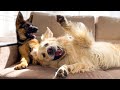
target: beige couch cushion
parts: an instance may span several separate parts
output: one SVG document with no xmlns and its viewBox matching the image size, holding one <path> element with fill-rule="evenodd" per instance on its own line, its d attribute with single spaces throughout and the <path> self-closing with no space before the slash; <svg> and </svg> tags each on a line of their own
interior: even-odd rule
<svg viewBox="0 0 120 90">
<path fill-rule="evenodd" d="M 39 36 L 36 38 L 39 39 L 41 34 L 42 34 L 46 31 L 46 27 L 49 27 L 52 31 L 53 32 L 55 37 L 56 37 L 60 36 L 64 34 L 62 29 L 60 25 L 56 22 L 55 15 L 53 15 L 45 13 L 35 12 L 30 13 L 33 15 L 33 22 L 31 22 L 39 28 L 39 32 L 35 35 Z M 83 22 L 88 28 L 89 29 L 93 31 L 93 36 L 95 33 L 95 32 L 94 17 L 92 16 L 65 16 L 70 20 L 76 22 Z"/>
<path fill-rule="evenodd" d="M 99 41 L 109 41 L 115 43 L 119 43 L 120 41 L 120 18 L 111 17 L 105 16 L 100 16 L 97 18 L 96 29 L 96 40 Z"/>
<path fill-rule="evenodd" d="M 14 64 L 18 61 L 18 50 L 17 45 L 12 46 L 0 47 L 0 70 L 8 67 Z"/>
<path fill-rule="evenodd" d="M 53 75 L 54 77 L 54 73 L 56 70 L 55 69 L 46 67 L 42 67 L 39 65 L 30 65 L 25 69 L 18 70 L 14 70 L 15 65 L 12 65 L 12 66 L 1 71 L 0 72 L 0 79 L 52 79 Z"/>
<path fill-rule="evenodd" d="M 39 65 L 29 65 L 26 69 L 18 70 L 14 70 L 15 65 L 12 66 L 1 71 L 0 72 L 0 79 L 52 79 L 54 75 L 57 70 L 52 68 L 46 67 L 42 67 Z M 93 72 L 78 73 L 74 74 L 69 74 L 67 78 L 65 79 L 114 79 L 114 76 L 116 77 L 115 78 L 120 78 L 119 75 L 115 75 L 114 74 L 115 71 L 113 71 L 109 70 L 108 72 L 100 70 Z M 118 72 L 119 74 L 120 70 L 117 70 L 117 74 Z M 113 74 L 111 73 L 112 71 L 113 73 Z M 109 73 L 110 71 L 110 75 Z"/>
</svg>

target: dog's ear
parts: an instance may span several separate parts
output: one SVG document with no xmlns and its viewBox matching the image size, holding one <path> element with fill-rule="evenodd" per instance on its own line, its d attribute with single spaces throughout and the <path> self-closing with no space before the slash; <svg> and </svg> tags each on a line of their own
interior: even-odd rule
<svg viewBox="0 0 120 90">
<path fill-rule="evenodd" d="M 26 20 L 31 23 L 32 23 L 33 17 L 33 15 L 30 15 L 29 19 Z"/>
<path fill-rule="evenodd" d="M 19 10 L 16 21 L 16 24 L 19 24 L 24 21 L 24 19 L 22 14 Z"/>
<path fill-rule="evenodd" d="M 52 38 L 53 36 L 53 34 L 51 30 L 47 27 L 47 31 L 41 36 L 41 40 L 47 39 L 48 38 Z"/>
</svg>

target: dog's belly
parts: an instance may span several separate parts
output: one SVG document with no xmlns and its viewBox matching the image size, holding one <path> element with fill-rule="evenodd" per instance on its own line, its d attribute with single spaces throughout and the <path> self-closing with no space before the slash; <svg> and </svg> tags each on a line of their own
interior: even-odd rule
<svg viewBox="0 0 120 90">
<path fill-rule="evenodd" d="M 107 69 L 109 68 L 116 67 L 120 67 L 120 47 L 113 44 L 108 43 L 104 42 L 96 42 L 93 46 L 91 51 L 92 55 L 90 56 L 93 58 L 91 58 L 94 63 L 98 65 L 99 65 L 99 67 Z"/>
</svg>

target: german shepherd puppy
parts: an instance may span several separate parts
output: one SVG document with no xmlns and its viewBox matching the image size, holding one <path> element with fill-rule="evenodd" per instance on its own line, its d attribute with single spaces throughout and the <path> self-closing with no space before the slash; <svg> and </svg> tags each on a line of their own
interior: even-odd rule
<svg viewBox="0 0 120 90">
<path fill-rule="evenodd" d="M 76 23 L 69 21 L 63 16 L 59 15 L 57 15 L 57 20 L 56 20 L 61 26 L 66 33 L 66 35 L 62 37 L 55 38 L 53 35 L 52 31 L 49 29 L 41 36 L 41 42 L 39 48 L 38 54 L 39 62 L 41 62 L 41 64 L 56 68 L 58 68 L 58 69 L 53 78 L 66 78 L 69 73 L 73 73 L 71 74 L 82 72 L 86 72 L 93 71 L 99 69 L 108 69 L 114 67 L 120 67 L 120 45 L 118 44 L 113 44 L 106 42 L 96 42 L 93 37 L 91 33 L 88 29 L 84 24 L 80 22 Z"/>
<path fill-rule="evenodd" d="M 21 58 L 20 63 L 17 65 L 16 65 L 14 69 L 17 70 L 26 68 L 30 62 L 30 58 L 31 59 L 33 64 L 37 64 L 36 60 L 34 59 L 37 59 L 35 55 L 36 52 L 34 51 L 37 51 L 37 48 L 39 44 L 39 42 L 36 38 L 35 40 L 36 36 L 33 34 L 35 33 L 39 30 L 38 29 L 36 26 L 32 25 L 32 21 L 33 17 L 32 15 L 28 18 L 30 19 L 24 20 L 22 13 L 19 11 L 19 12 L 16 19 L 16 26 L 17 40 L 19 51 Z M 31 50 L 33 51 L 32 54 L 34 56 L 31 56 Z"/>
</svg>

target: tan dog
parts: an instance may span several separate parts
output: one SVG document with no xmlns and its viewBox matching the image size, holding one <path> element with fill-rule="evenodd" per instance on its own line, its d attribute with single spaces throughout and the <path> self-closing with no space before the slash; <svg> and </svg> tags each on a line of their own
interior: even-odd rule
<svg viewBox="0 0 120 90">
<path fill-rule="evenodd" d="M 17 37 L 19 52 L 21 56 L 20 64 L 16 65 L 15 68 L 17 70 L 26 68 L 30 62 L 30 58 L 31 59 L 33 64 L 37 64 L 37 60 L 36 53 L 38 50 L 39 43 L 37 39 L 35 39 L 35 35 L 32 33 L 36 33 L 38 29 L 38 28 L 33 25 L 32 26 L 32 22 L 33 16 L 31 15 L 29 19 L 26 20 L 25 21 L 21 12 L 19 12 L 17 16 L 16 23 L 16 29 Z M 31 58 L 31 54 L 32 52 L 32 56 Z"/>
<path fill-rule="evenodd" d="M 66 18 L 60 15 L 57 15 L 57 21 L 63 28 L 66 33 L 66 35 L 62 37 L 57 38 L 53 37 L 53 33 L 48 29 L 45 34 L 43 34 L 41 38 L 42 40 L 40 44 L 38 55 L 39 57 L 39 62 L 43 64 L 41 65 L 46 65 L 51 67 L 58 68 L 57 72 L 55 74 L 54 78 L 65 78 L 70 73 L 74 74 L 75 73 L 82 72 L 91 71 L 102 68 L 103 69 L 108 69 L 114 67 L 120 67 L 120 45 L 113 44 L 105 42 L 95 42 L 93 37 L 84 24 L 80 22 L 78 23 L 74 23 L 69 21 L 68 22 Z"/>
</svg>

